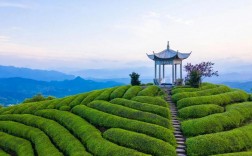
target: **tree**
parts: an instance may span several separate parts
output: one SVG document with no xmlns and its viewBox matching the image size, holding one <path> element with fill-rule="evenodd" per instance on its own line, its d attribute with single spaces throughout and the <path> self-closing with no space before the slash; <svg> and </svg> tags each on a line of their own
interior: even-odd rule
<svg viewBox="0 0 252 156">
<path fill-rule="evenodd" d="M 213 68 L 214 63 L 210 62 L 204 62 L 194 65 L 190 64 L 192 63 L 186 63 L 188 64 L 184 67 L 187 73 L 187 75 L 185 79 L 189 84 L 190 85 L 194 87 L 198 87 L 200 86 L 203 79 L 207 77 L 218 76 L 218 71 L 214 71 Z"/>
<path fill-rule="evenodd" d="M 131 72 L 133 73 L 128 75 L 131 77 L 131 84 L 132 86 L 139 85 L 141 84 L 141 80 L 140 82 L 139 79 L 140 75 L 134 72 Z"/>
<path fill-rule="evenodd" d="M 55 97 L 51 96 L 45 97 L 40 93 L 38 93 L 38 94 L 34 96 L 31 98 L 26 98 L 23 102 L 23 103 L 34 102 L 42 101 L 55 99 Z"/>
</svg>

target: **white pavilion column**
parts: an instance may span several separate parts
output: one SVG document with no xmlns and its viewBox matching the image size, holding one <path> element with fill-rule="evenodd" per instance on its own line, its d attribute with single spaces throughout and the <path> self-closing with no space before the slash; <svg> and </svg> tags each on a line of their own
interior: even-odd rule
<svg viewBox="0 0 252 156">
<path fill-rule="evenodd" d="M 172 85 L 174 82 L 174 63 L 172 63 Z"/>
<path fill-rule="evenodd" d="M 155 80 L 157 77 L 157 65 L 155 60 L 154 62 L 155 74 Z"/>
<path fill-rule="evenodd" d="M 180 69 L 180 79 L 182 79 L 182 62 L 181 60 Z"/>
<path fill-rule="evenodd" d="M 159 64 L 159 82 L 160 84 L 161 76 L 161 64 Z"/>
<path fill-rule="evenodd" d="M 177 64 L 175 64 L 175 83 L 177 79 Z"/>
<path fill-rule="evenodd" d="M 163 64 L 163 80 L 165 77 L 165 64 Z"/>
</svg>

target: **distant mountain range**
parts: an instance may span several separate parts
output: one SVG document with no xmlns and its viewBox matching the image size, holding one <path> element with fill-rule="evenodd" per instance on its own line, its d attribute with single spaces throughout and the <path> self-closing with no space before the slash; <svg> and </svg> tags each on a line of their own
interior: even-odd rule
<svg viewBox="0 0 252 156">
<path fill-rule="evenodd" d="M 0 78 L 0 104 L 4 104 L 5 105 L 10 104 L 14 104 L 22 102 L 25 98 L 31 97 L 38 93 L 41 93 L 46 96 L 51 95 L 57 97 L 63 97 L 68 95 L 79 94 L 77 93 L 87 92 L 92 90 L 118 86 L 123 84 L 121 83 L 111 81 L 103 82 L 94 82 L 96 81 L 82 79 L 81 77 L 76 77 L 76 78 L 72 80 L 56 81 L 49 81 L 51 82 L 43 81 L 39 81 L 30 79 L 22 78 Z"/>
<path fill-rule="evenodd" d="M 236 88 L 244 90 L 249 93 L 251 93 L 252 91 L 252 81 L 248 81 L 250 82 L 222 82 L 222 84 L 224 84 L 232 88 Z"/>
</svg>

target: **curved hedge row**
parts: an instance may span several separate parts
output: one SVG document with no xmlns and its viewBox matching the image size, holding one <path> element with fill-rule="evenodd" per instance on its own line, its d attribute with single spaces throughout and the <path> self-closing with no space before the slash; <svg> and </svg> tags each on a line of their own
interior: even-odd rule
<svg viewBox="0 0 252 156">
<path fill-rule="evenodd" d="M 248 95 L 246 92 L 239 90 L 235 91 L 220 94 L 216 95 L 209 96 L 193 97 L 182 99 L 177 102 L 177 105 L 178 109 L 179 109 L 190 106 L 195 105 L 206 104 L 210 104 L 225 105 L 236 102 L 240 102 L 247 101 L 248 99 Z"/>
<path fill-rule="evenodd" d="M 178 111 L 178 116 L 183 119 L 195 118 L 199 118 L 207 116 L 213 114 L 217 113 L 221 113 L 224 112 L 224 108 L 220 106 L 213 104 L 202 104 L 204 105 L 199 105 L 191 106 L 183 108 Z"/>
<path fill-rule="evenodd" d="M 172 95 L 179 93 L 186 92 L 193 92 L 203 90 L 217 87 L 217 85 L 209 83 L 203 83 L 201 87 L 199 88 L 189 88 L 191 87 L 187 88 L 189 87 L 183 88 L 179 87 L 181 88 L 176 88 L 171 91 Z"/>
<path fill-rule="evenodd" d="M 63 125 L 76 136 L 80 139 L 83 145 L 85 145 L 89 152 L 90 151 L 93 155 L 102 156 L 108 156 L 106 155 L 115 156 L 125 155 L 138 156 L 145 156 L 147 155 L 134 150 L 119 146 L 102 138 L 101 134 L 102 133 L 98 130 L 92 125 L 86 121 L 82 118 L 78 116 L 68 112 L 56 110 L 40 110 L 35 113 L 36 115 L 55 120 L 56 121 Z M 87 107 L 83 105 L 82 105 L 78 105 L 81 106 Z M 78 107 L 79 106 L 73 107 L 75 108 Z"/>
<path fill-rule="evenodd" d="M 243 102 L 245 103 L 240 103 L 231 105 L 226 107 L 226 112 L 218 114 L 215 114 L 208 116 L 202 118 L 189 120 L 182 122 L 181 127 L 184 134 L 184 135 L 189 136 L 194 136 L 202 134 L 206 134 L 218 132 L 238 127 L 243 123 L 248 120 L 252 118 L 252 102 Z"/>
<path fill-rule="evenodd" d="M 75 95 L 73 96 L 64 97 L 63 100 L 55 105 L 55 108 L 58 109 L 63 106 L 67 106 L 78 96 Z"/>
<path fill-rule="evenodd" d="M 119 98 L 123 97 L 125 92 L 131 87 L 129 86 L 121 86 L 117 88 L 110 94 L 110 99 Z"/>
<path fill-rule="evenodd" d="M 175 102 L 176 102 L 182 99 L 190 97 L 205 96 L 214 95 L 227 92 L 231 91 L 231 89 L 229 87 L 225 86 L 221 85 L 223 86 L 217 86 L 219 87 L 209 89 L 203 90 L 192 92 L 186 92 L 178 93 L 172 96 L 172 100 Z"/>
<path fill-rule="evenodd" d="M 90 122 L 100 126 L 108 127 L 113 128 L 120 128 L 142 133 L 161 139 L 168 142 L 173 145 L 177 144 L 176 143 L 172 130 L 156 125 L 144 122 L 129 119 L 113 115 L 103 112 L 93 109 L 83 105 L 77 105 L 79 106 L 75 106 L 72 110 L 72 112 L 86 119 Z"/>
<path fill-rule="evenodd" d="M 162 126 L 166 128 L 172 129 L 172 126 L 168 119 L 165 118 L 155 114 L 141 111 L 123 106 L 118 105 L 110 103 L 106 101 L 97 100 L 88 104 L 87 106 L 101 111 L 104 112 L 118 116 L 136 120 L 150 123 L 155 124 Z"/>
<path fill-rule="evenodd" d="M 148 136 L 147 135 L 134 132 L 121 129 L 117 128 L 111 128 L 103 133 L 103 135 L 106 139 L 111 140 L 111 141 L 124 146 L 135 149 L 142 152 L 151 154 L 157 156 L 166 156 L 164 155 L 171 156 L 176 156 L 176 152 L 175 147 L 174 147 L 168 143 L 158 139 Z"/>
<path fill-rule="evenodd" d="M 11 155 L 4 151 L 0 149 L 0 156 L 11 156 Z M 1 149 L 1 144 L 0 147 Z M 1 135 L 1 134 L 0 133 L 0 135 Z M 1 138 L 1 137 L 0 136 L 0 138 Z"/>
<path fill-rule="evenodd" d="M 241 151 L 245 149 L 251 149 L 252 147 L 252 124 L 246 126 L 234 129 L 229 131 L 216 133 L 212 134 L 203 135 L 191 138 L 186 139 L 187 150 L 187 154 L 190 156 L 204 156 L 209 155 L 226 153 L 237 152 Z"/>
<path fill-rule="evenodd" d="M 90 155 L 85 149 L 79 140 L 76 138 L 67 130 L 58 123 L 52 120 L 28 114 L 14 114 L 10 115 L 0 115 L 0 120 L 9 121 L 13 121 L 21 123 L 38 128 L 48 135 L 61 151 L 63 151 L 65 155 L 85 156 L 86 155 L 90 156 Z"/>
<path fill-rule="evenodd" d="M 153 105 L 157 105 L 165 107 L 168 107 L 169 106 L 167 102 L 159 97 L 142 96 L 141 96 L 137 96 L 131 99 L 131 100 L 139 102 L 153 104 Z"/>
<path fill-rule="evenodd" d="M 0 148 L 1 148 L 13 151 L 19 156 L 34 156 L 34 154 L 32 146 L 30 142 L 24 139 L 10 135 L 6 133 L 2 132 L 0 132 Z"/>
<path fill-rule="evenodd" d="M 125 93 L 123 97 L 123 98 L 128 99 L 130 99 L 136 96 L 137 96 L 137 95 L 143 88 L 140 86 L 133 86 L 129 88 Z"/>
<path fill-rule="evenodd" d="M 27 139 L 34 143 L 36 151 L 37 151 L 38 155 L 45 156 L 49 155 L 56 156 L 63 156 L 63 154 L 59 152 L 57 148 L 53 145 L 47 135 L 45 135 L 45 133 L 40 130 L 39 129 L 24 125 L 24 124 L 19 123 L 11 121 L 0 121 L 0 130 L 14 135 L 20 137 Z"/>
<path fill-rule="evenodd" d="M 110 99 L 110 97 L 111 93 L 118 87 L 113 87 L 115 88 L 111 88 L 104 90 L 105 91 L 100 94 L 100 95 L 95 98 L 95 100 L 104 100 L 109 101 Z"/>
<path fill-rule="evenodd" d="M 91 93 L 89 92 L 87 93 L 85 93 L 77 95 L 77 97 L 68 105 L 72 108 L 77 105 L 81 104 L 81 102 Z"/>
<path fill-rule="evenodd" d="M 143 103 L 135 101 L 119 98 L 117 98 L 110 101 L 110 103 L 111 103 L 124 106 L 135 109 L 147 112 L 153 113 L 164 117 L 168 119 L 172 118 L 171 117 L 170 112 L 168 108 L 166 108 L 156 105 L 149 104 L 147 103 Z"/>
<path fill-rule="evenodd" d="M 87 97 L 81 102 L 81 104 L 86 105 L 94 100 L 95 100 L 95 98 L 101 94 L 104 90 L 96 90 L 94 91 L 89 93 Z"/>
<path fill-rule="evenodd" d="M 252 155 L 252 151 L 247 151 L 245 152 L 239 152 L 231 153 L 219 154 L 213 156 L 251 156 Z"/>
<path fill-rule="evenodd" d="M 160 91 L 160 88 L 154 85 L 152 86 L 148 86 L 139 92 L 138 93 L 137 95 L 140 96 L 157 96 L 159 91 Z"/>
</svg>

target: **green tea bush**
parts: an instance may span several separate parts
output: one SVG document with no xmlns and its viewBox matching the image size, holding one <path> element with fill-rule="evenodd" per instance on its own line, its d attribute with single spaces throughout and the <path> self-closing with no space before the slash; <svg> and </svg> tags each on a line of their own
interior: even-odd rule
<svg viewBox="0 0 252 156">
<path fill-rule="evenodd" d="M 43 107 L 43 109 L 56 109 L 56 105 L 64 100 L 63 98 L 59 98 L 61 99 L 56 99 L 51 101 L 51 103 L 49 103 L 48 102 L 47 107 Z"/>
<path fill-rule="evenodd" d="M 168 107 L 169 106 L 167 102 L 161 98 L 159 97 L 142 96 L 141 96 L 137 96 L 131 99 L 131 100 L 139 102 L 153 104 L 153 105 L 157 105 L 165 107 Z"/>
<path fill-rule="evenodd" d="M 81 103 L 81 104 L 86 105 L 94 100 L 95 100 L 95 98 L 101 94 L 104 90 L 96 90 L 90 93 L 89 94 Z"/>
<path fill-rule="evenodd" d="M 172 95 L 179 93 L 186 92 L 191 92 L 198 91 L 202 90 L 209 89 L 217 87 L 217 85 L 209 83 L 202 83 L 201 87 L 199 88 L 191 88 L 190 86 L 180 87 L 176 87 L 171 91 Z"/>
<path fill-rule="evenodd" d="M 13 151 L 19 156 L 34 156 L 34 154 L 32 146 L 30 142 L 24 139 L 10 135 L 6 133 L 2 132 L 0 132 L 0 148 L 9 150 Z"/>
<path fill-rule="evenodd" d="M 226 108 L 226 112 L 217 114 L 210 115 L 202 118 L 189 120 L 182 122 L 181 127 L 184 134 L 184 135 L 189 136 L 194 136 L 198 135 L 203 134 L 213 133 L 222 131 L 227 130 L 238 127 L 244 123 L 246 121 L 252 118 L 252 102 L 243 102 L 245 103 L 240 103 L 227 106 Z"/>
<path fill-rule="evenodd" d="M 112 92 L 116 89 L 118 88 L 116 87 L 112 88 L 110 88 L 103 91 L 105 92 L 103 92 L 98 96 L 94 99 L 96 100 L 102 100 L 109 101 L 110 100 L 110 96 Z"/>
<path fill-rule="evenodd" d="M 183 108 L 178 111 L 178 116 L 183 119 L 195 118 L 199 118 L 210 115 L 211 114 L 220 113 L 224 112 L 224 108 L 220 106 L 213 104 L 205 104 L 207 105 L 202 104 L 204 105 L 199 105 L 191 106 Z"/>
<path fill-rule="evenodd" d="M 11 156 L 11 155 L 4 151 L 0 149 L 0 156 Z M 1 149 L 1 144 L 0 147 Z M 1 135 L 1 134 L 0 133 L 0 135 Z M 1 138 L 1 137 L 0 136 L 0 138 Z"/>
<path fill-rule="evenodd" d="M 58 146 L 60 150 L 64 152 L 65 155 L 80 155 L 78 156 L 86 155 L 90 155 L 85 150 L 85 149 L 78 139 L 75 138 L 72 134 L 59 124 L 55 121 L 36 116 L 28 114 L 15 114 L 11 115 L 2 115 L 0 116 L 0 120 L 11 121 L 19 122 L 30 126 L 36 127 L 40 129 L 48 135 L 54 143 Z"/>
<path fill-rule="evenodd" d="M 135 101 L 119 98 L 117 98 L 110 101 L 110 103 L 111 103 L 124 106 L 135 109 L 147 112 L 153 113 L 164 117 L 168 119 L 171 119 L 170 110 L 167 108 L 156 105 L 149 104 L 147 103 L 143 103 Z"/>
<path fill-rule="evenodd" d="M 249 97 L 249 101 L 252 101 L 252 94 L 250 94 Z"/>
<path fill-rule="evenodd" d="M 140 96 L 157 96 L 159 91 L 160 91 L 160 88 L 156 86 L 152 85 L 154 86 L 148 86 L 141 91 L 136 95 Z"/>
<path fill-rule="evenodd" d="M 155 114 L 147 112 L 145 112 L 134 109 L 123 106 L 118 105 L 110 103 L 106 101 L 97 100 L 88 104 L 87 106 L 101 111 L 104 112 L 118 116 L 136 120 L 150 123 L 162 126 L 166 128 L 172 129 L 172 126 L 168 119 L 165 118 Z"/>
<path fill-rule="evenodd" d="M 57 109 L 61 109 L 59 108 L 63 106 L 67 106 L 78 96 L 74 95 L 76 96 L 70 96 L 63 98 L 63 100 L 55 105 L 56 110 Z"/>
<path fill-rule="evenodd" d="M 123 98 L 128 99 L 130 99 L 136 96 L 137 96 L 137 95 L 143 88 L 140 86 L 133 86 L 129 88 L 125 93 L 123 97 Z"/>
<path fill-rule="evenodd" d="M 240 102 L 247 101 L 248 99 L 248 95 L 246 92 L 239 90 L 238 91 L 234 91 L 220 94 L 216 95 L 206 96 L 197 97 L 193 97 L 182 99 L 177 102 L 177 106 L 178 108 L 179 109 L 190 106 L 194 105 L 207 104 L 212 104 L 221 105 L 221 106 L 236 102 Z"/>
<path fill-rule="evenodd" d="M 71 107 L 69 106 L 62 106 L 58 109 L 64 111 L 70 111 L 71 109 Z"/>
<path fill-rule="evenodd" d="M 188 138 L 186 141 L 187 151 L 188 156 L 202 156 L 218 154 L 226 153 L 237 152 L 241 151 L 245 149 L 251 149 L 252 147 L 252 124 L 245 126 L 228 131 L 211 134 L 197 136 L 197 137 Z"/>
<path fill-rule="evenodd" d="M 170 156 L 174 156 L 178 155 L 176 153 L 175 147 L 164 141 L 142 134 L 130 131 L 117 128 L 111 128 L 103 133 L 104 138 L 105 138 L 120 145 L 135 149 L 142 152 L 151 154 L 157 156 L 163 156 L 165 155 Z"/>
<path fill-rule="evenodd" d="M 83 105 L 78 105 L 80 106 L 75 106 L 72 110 L 73 113 L 78 115 L 86 119 L 90 122 L 100 126 L 108 127 L 113 128 L 120 128 L 129 130 L 146 134 L 163 140 L 168 142 L 173 145 L 177 144 L 176 143 L 172 130 L 156 125 L 140 121 L 125 118 L 117 116 L 103 112 L 93 109 Z"/>
<path fill-rule="evenodd" d="M 11 121 L 0 121 L 0 130 L 16 136 L 24 138 L 31 141 L 35 146 L 36 152 L 37 150 L 38 155 L 45 156 L 49 155 L 56 156 L 63 156 L 63 154 L 59 152 L 57 148 L 53 145 L 47 135 L 45 135 L 45 133 L 40 130 L 39 129 L 24 125 L 24 124 L 19 123 Z"/>
<path fill-rule="evenodd" d="M 69 112 L 62 111 L 56 110 L 41 110 L 36 112 L 36 115 L 51 119 L 56 121 L 65 127 L 70 131 L 76 136 L 79 138 L 83 145 L 85 145 L 89 152 L 90 151 L 93 155 L 106 156 L 108 155 L 113 156 L 119 156 L 123 155 L 138 156 L 146 156 L 146 154 L 141 153 L 132 149 L 129 149 L 115 144 L 111 142 L 106 140 L 101 136 L 101 132 L 98 130 L 92 125 L 86 121 L 82 118 L 76 115 Z M 81 106 L 87 107 L 83 105 L 82 105 L 78 105 Z M 74 109 L 77 107 L 78 109 L 77 105 Z"/>
<path fill-rule="evenodd" d="M 172 100 L 175 102 L 176 102 L 182 99 L 190 97 L 205 96 L 214 95 L 227 92 L 231 91 L 231 89 L 229 87 L 225 86 L 217 86 L 219 87 L 209 89 L 203 90 L 192 92 L 186 92 L 178 93 L 172 96 Z"/>
<path fill-rule="evenodd" d="M 77 95 L 77 97 L 68 105 L 72 108 L 77 105 L 80 105 L 83 100 L 91 93 L 89 92 L 87 93 L 85 93 Z"/>
<path fill-rule="evenodd" d="M 212 155 L 215 156 L 251 156 L 252 155 L 252 151 L 244 151 L 246 152 L 242 152 L 228 153 L 222 154 Z"/>
<path fill-rule="evenodd" d="M 119 98 L 123 97 L 125 93 L 130 87 L 131 86 L 121 86 L 117 88 L 110 94 L 110 99 Z"/>
</svg>

